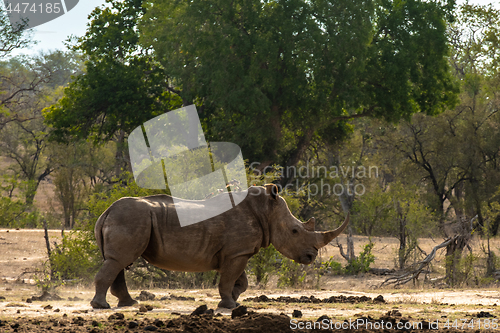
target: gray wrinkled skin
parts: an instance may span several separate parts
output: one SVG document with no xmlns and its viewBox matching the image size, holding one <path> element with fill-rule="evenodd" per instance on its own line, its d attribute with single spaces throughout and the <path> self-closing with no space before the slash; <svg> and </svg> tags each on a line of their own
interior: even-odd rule
<svg viewBox="0 0 500 333">
<path fill-rule="evenodd" d="M 285 256 L 303 264 L 309 264 L 316 258 L 319 248 L 327 244 L 344 230 L 349 221 L 349 214 L 341 226 L 336 230 L 327 232 L 314 232 L 314 218 L 303 224 L 291 214 L 284 199 L 277 194 L 277 187 L 271 184 L 263 187 L 250 187 L 244 201 L 229 211 L 202 222 L 183 227 L 180 226 L 172 198 L 167 195 L 158 195 L 138 198 L 126 197 L 114 202 L 96 221 L 95 232 L 98 245 L 104 258 L 104 263 L 95 278 L 96 294 L 91 302 L 92 308 L 109 308 L 106 298 L 107 289 L 119 299 L 118 306 L 129 306 L 137 303 L 128 293 L 123 270 L 141 256 L 150 263 L 160 268 L 177 271 L 200 272 L 215 270 L 220 273 L 219 291 L 221 298 L 219 307 L 234 308 L 239 295 L 247 289 L 248 283 L 244 270 L 250 257 L 257 253 L 261 247 L 266 247 L 273 244 L 277 250 Z M 205 201 L 183 201 L 181 209 L 191 209 L 195 215 L 197 209 L 204 209 L 204 203 L 217 204 L 217 200 L 229 194 L 225 193 Z"/>
</svg>

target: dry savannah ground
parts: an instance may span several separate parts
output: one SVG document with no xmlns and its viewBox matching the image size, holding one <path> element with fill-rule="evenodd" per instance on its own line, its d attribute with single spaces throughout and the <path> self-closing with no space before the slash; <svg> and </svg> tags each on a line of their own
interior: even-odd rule
<svg viewBox="0 0 500 333">
<path fill-rule="evenodd" d="M 356 276 L 323 276 L 318 289 L 276 289 L 276 281 L 271 280 L 267 289 L 252 287 L 240 297 L 241 304 L 247 308 L 239 315 L 228 310 L 222 311 L 216 309 L 219 298 L 217 289 L 185 290 L 152 289 L 131 291 L 133 297 L 138 298 L 141 292 L 149 298 L 135 307 L 94 310 L 88 305 L 94 294 L 91 287 L 69 284 L 56 290 L 59 299 L 30 300 L 34 296 L 40 296 L 41 292 L 35 287 L 31 272 L 46 259 L 45 241 L 42 230 L 24 230 L 0 229 L 0 332 L 143 332 L 147 331 L 166 332 L 299 332 L 312 331 L 325 332 L 343 329 L 350 331 L 404 331 L 408 332 L 439 328 L 440 331 L 492 331 L 497 329 L 497 320 L 500 316 L 500 298 L 497 282 L 480 288 L 471 285 L 462 289 L 439 288 L 423 282 L 424 277 L 414 286 L 411 282 L 398 290 L 391 287 L 379 287 L 386 277 L 367 274 Z M 394 268 L 395 239 L 387 238 L 374 238 L 375 268 Z M 432 273 L 428 278 L 438 277 L 443 270 L 443 253 L 439 252 L 433 267 L 437 273 Z M 324 259 L 333 255 L 337 261 L 342 262 L 337 246 L 330 245 L 321 254 Z M 421 239 L 421 247 L 428 252 L 441 240 Z M 358 251 L 369 240 L 365 237 L 355 237 L 355 247 Z M 474 239 L 473 248 L 478 255 L 481 251 L 480 240 Z M 51 241 L 60 239 L 60 231 L 50 231 Z M 108 294 L 108 300 L 112 306 L 116 306 L 116 298 Z M 495 240 L 493 249 L 500 248 L 500 242 Z M 345 244 L 345 235 L 338 239 Z M 201 315 L 192 314 L 197 308 Z M 204 311 L 204 304 L 209 311 Z"/>
</svg>

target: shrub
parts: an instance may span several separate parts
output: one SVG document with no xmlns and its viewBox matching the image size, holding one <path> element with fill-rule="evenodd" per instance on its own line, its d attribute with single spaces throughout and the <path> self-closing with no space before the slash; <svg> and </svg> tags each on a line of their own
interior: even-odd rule
<svg viewBox="0 0 500 333">
<path fill-rule="evenodd" d="M 68 235 L 64 236 L 61 244 L 56 244 L 50 256 L 50 263 L 52 271 L 60 275 L 63 280 L 77 280 L 83 282 L 91 281 L 94 275 L 97 271 L 102 261 L 102 256 L 96 245 L 88 241 L 86 234 L 78 231 L 73 231 Z"/>
<path fill-rule="evenodd" d="M 369 271 L 370 265 L 374 262 L 375 258 L 371 252 L 375 244 L 370 240 L 370 242 L 364 246 L 363 251 L 359 255 L 359 256 L 350 262 L 348 264 L 345 268 L 346 274 L 357 274 L 361 272 L 365 273 Z"/>
<path fill-rule="evenodd" d="M 292 260 L 285 258 L 283 258 L 281 266 L 278 272 L 278 287 L 290 287 L 303 286 L 307 275 L 304 265 L 299 264 Z"/>
<path fill-rule="evenodd" d="M 260 251 L 251 258 L 250 259 L 247 266 L 247 271 L 249 275 L 255 276 L 257 285 L 264 287 L 267 283 L 271 274 L 277 270 L 283 257 L 274 247 L 272 244 L 266 248 L 261 248 Z"/>
</svg>

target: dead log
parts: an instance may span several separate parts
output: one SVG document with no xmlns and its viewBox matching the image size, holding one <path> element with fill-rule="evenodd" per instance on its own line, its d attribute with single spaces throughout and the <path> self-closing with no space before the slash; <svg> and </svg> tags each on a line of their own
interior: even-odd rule
<svg viewBox="0 0 500 333">
<path fill-rule="evenodd" d="M 445 247 L 452 242 L 454 242 L 460 235 L 456 235 L 447 239 L 440 244 L 434 247 L 430 254 L 426 258 L 419 262 L 414 264 L 405 270 L 406 272 L 403 274 L 395 277 L 391 277 L 385 280 L 380 286 L 381 287 L 387 284 L 394 284 L 394 286 L 397 286 L 405 284 L 413 280 L 416 280 L 423 271 L 431 262 L 435 257 L 437 250 Z"/>
</svg>

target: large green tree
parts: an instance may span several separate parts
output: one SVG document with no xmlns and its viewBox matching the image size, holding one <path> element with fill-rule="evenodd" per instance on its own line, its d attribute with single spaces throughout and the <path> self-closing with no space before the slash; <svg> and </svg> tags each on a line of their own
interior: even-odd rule
<svg viewBox="0 0 500 333">
<path fill-rule="evenodd" d="M 97 8 L 91 13 L 89 26 L 85 35 L 73 41 L 73 49 L 83 53 L 86 60 L 84 74 L 80 75 L 66 88 L 64 96 L 59 102 L 46 110 L 45 121 L 54 128 L 52 135 L 59 141 L 67 141 L 73 138 L 92 138 L 95 142 L 111 140 L 117 133 L 121 142 L 130 131 L 152 117 L 167 111 L 171 97 L 165 87 L 165 78 L 148 51 L 138 45 L 137 21 L 143 16 L 142 0 L 132 0 L 120 1 L 110 0 L 107 7 Z"/>
<path fill-rule="evenodd" d="M 265 163 L 278 162 L 284 165 L 296 165 L 315 134 L 328 137 L 339 131 L 339 121 L 367 116 L 378 117 L 393 121 L 408 117 L 417 112 L 437 114 L 454 101 L 454 90 L 447 60 L 446 20 L 450 20 L 454 1 L 444 3 L 414 0 L 402 1 L 293 0 L 263 1 L 256 0 L 176 1 L 149 0 L 141 26 L 141 35 L 144 48 L 153 47 L 173 86 L 178 87 L 180 96 L 187 103 L 195 102 L 202 105 L 200 112 L 212 139 L 232 141 L 243 147 L 244 156 Z"/>
</svg>

